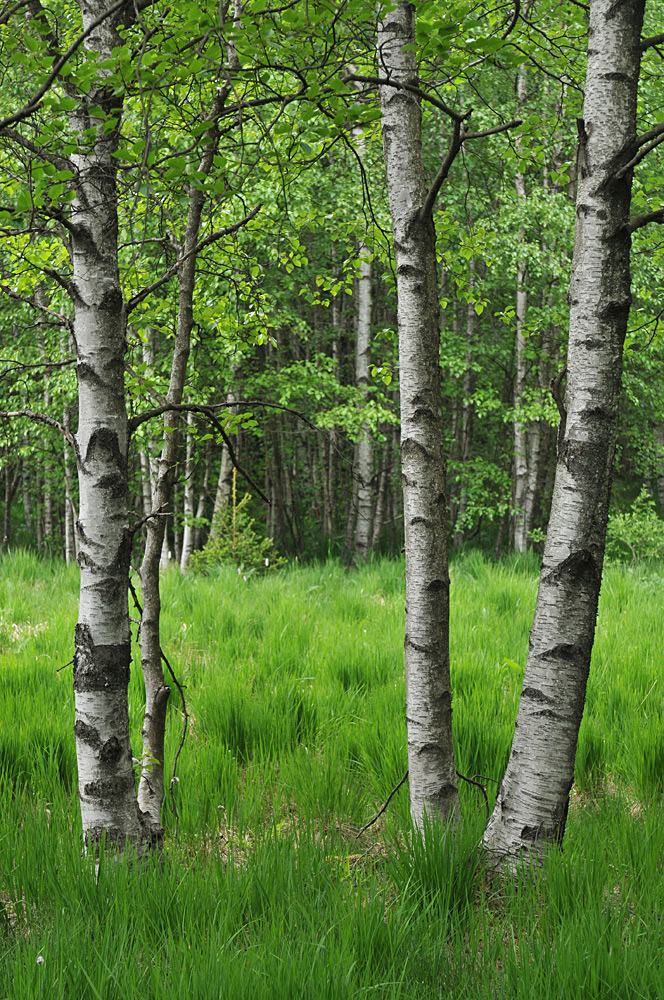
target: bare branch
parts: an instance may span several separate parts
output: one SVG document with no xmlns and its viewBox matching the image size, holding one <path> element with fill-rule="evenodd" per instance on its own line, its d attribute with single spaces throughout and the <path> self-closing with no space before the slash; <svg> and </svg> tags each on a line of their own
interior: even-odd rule
<svg viewBox="0 0 664 1000">
<path fill-rule="evenodd" d="M 225 429 L 215 414 L 213 407 L 193 404 L 178 404 L 168 403 L 157 407 L 129 419 L 128 424 L 130 433 L 134 432 L 140 425 L 162 414 L 169 412 L 186 412 L 199 413 L 205 415 L 220 434 L 227 448 L 232 464 L 250 485 L 269 506 L 270 501 L 261 488 L 238 463 L 231 441 Z"/>
<path fill-rule="evenodd" d="M 462 131 L 461 126 L 461 121 L 455 121 L 453 134 L 447 154 L 441 165 L 437 174 L 427 194 L 424 202 L 418 214 L 419 219 L 423 221 L 432 213 L 436 198 L 464 142 L 503 132 L 522 124 L 522 120 L 513 120 L 507 123 L 476 132 Z"/>
<path fill-rule="evenodd" d="M 0 12 L 0 25 L 6 24 L 12 15 L 29 4 L 32 0 L 19 0 L 17 2 Z"/>
<path fill-rule="evenodd" d="M 441 165 L 435 178 L 418 213 L 419 220 L 423 222 L 431 216 L 437 195 L 449 172 L 462 146 L 461 127 L 461 121 L 454 121 L 452 140 L 451 139 L 447 154 Z"/>
<path fill-rule="evenodd" d="M 65 439 L 75 451 L 78 460 L 79 456 L 77 443 L 72 433 L 66 427 L 50 416 L 26 409 L 18 411 L 0 411 L 0 418 L 10 419 L 24 417 L 38 423 L 42 423 L 55 429 L 62 434 Z"/>
<path fill-rule="evenodd" d="M 8 286 L 0 283 L 0 290 L 13 299 L 24 303 L 46 314 L 59 324 L 71 330 L 72 326 L 72 321 L 67 317 L 47 307 L 40 303 L 33 297 L 24 296 L 15 292 Z"/>
<path fill-rule="evenodd" d="M 477 139 L 496 134 L 506 131 L 512 128 L 517 127 L 523 123 L 523 119 L 515 119 L 503 124 L 486 129 L 474 132 L 464 132 L 461 137 L 462 141 Z"/>
<path fill-rule="evenodd" d="M 65 157 L 52 153 L 25 137 L 15 129 L 4 127 L 0 127 L 0 135 L 7 137 L 34 155 L 60 169 L 70 169 L 74 172 L 74 166 L 71 160 Z"/>
<path fill-rule="evenodd" d="M 664 43 L 664 32 L 655 35 L 641 39 L 640 45 L 641 51 L 645 51 L 650 48 Z"/>
<path fill-rule="evenodd" d="M 664 224 L 664 208 L 663 208 L 631 218 L 627 226 L 629 233 L 632 233 L 645 226 L 651 223 Z"/>
<path fill-rule="evenodd" d="M 125 309 L 127 315 L 148 296 L 172 278 L 183 264 L 192 256 L 196 255 L 208 246 L 216 242 L 220 239 L 239 230 L 255 217 L 263 204 L 259 204 L 239 222 L 217 231 L 202 241 L 181 257 L 158 279 L 131 298 L 127 303 Z"/>
<path fill-rule="evenodd" d="M 622 167 L 615 174 L 616 179 L 620 179 L 631 169 L 636 166 L 654 149 L 664 141 L 664 122 L 639 138 L 637 136 L 636 145 L 639 151 Z"/>
<path fill-rule="evenodd" d="M 463 114 L 455 111 L 439 99 L 433 97 L 425 91 L 416 86 L 399 82 L 388 77 L 378 77 L 355 74 L 346 74 L 342 77 L 343 83 L 356 82 L 362 82 L 374 85 L 393 87 L 394 89 L 406 91 L 433 105 L 450 117 L 454 122 L 461 122 L 470 116 L 471 110 Z"/>
<path fill-rule="evenodd" d="M 408 778 L 409 773 L 407 769 L 404 775 L 390 793 L 387 799 L 381 808 L 371 820 L 363 826 L 361 828 L 356 835 L 355 839 L 357 839 L 371 826 L 375 823 L 386 810 L 395 794 Z"/>
</svg>

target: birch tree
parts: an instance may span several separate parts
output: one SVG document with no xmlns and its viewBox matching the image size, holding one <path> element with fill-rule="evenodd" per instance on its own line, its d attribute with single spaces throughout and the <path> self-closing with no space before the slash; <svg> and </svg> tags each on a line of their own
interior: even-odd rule
<svg viewBox="0 0 664 1000">
<path fill-rule="evenodd" d="M 436 98 L 431 102 L 453 122 L 449 148 L 431 185 L 426 182 L 422 144 L 420 89 L 415 50 L 415 10 L 412 4 L 402 3 L 384 13 L 378 25 L 377 48 L 385 168 L 392 227 L 397 282 L 401 424 L 401 463 L 404 511 L 406 578 L 406 612 L 405 645 L 409 779 L 411 816 L 420 827 L 426 814 L 450 819 L 458 815 L 458 790 L 452 734 L 452 699 L 449 665 L 449 586 L 443 413 L 441 392 L 439 306 L 435 232 L 433 210 L 436 198 L 465 140 L 509 127 L 512 123 L 478 133 L 470 133 L 465 125 L 470 113 L 460 114 Z"/>
<path fill-rule="evenodd" d="M 149 842 L 149 827 L 137 803 L 129 733 L 128 688 L 131 655 L 128 604 L 129 551 L 127 459 L 128 429 L 124 387 L 125 317 L 118 262 L 117 152 L 123 101 L 108 83 L 109 69 L 97 68 L 89 91 L 79 93 L 70 117 L 77 140 L 77 151 L 72 158 L 77 180 L 68 231 L 71 239 L 72 280 L 67 284 L 74 310 L 73 335 L 76 349 L 79 409 L 76 445 L 80 498 L 79 517 L 76 525 L 78 557 L 81 574 L 79 612 L 74 655 L 75 731 L 83 831 L 88 847 L 95 847 L 103 837 L 119 846 L 130 843 L 140 850 Z M 89 34 L 84 43 L 89 53 L 105 61 L 121 43 L 109 0 L 81 4 L 82 25 Z"/>
<path fill-rule="evenodd" d="M 570 291 L 570 331 L 564 395 L 560 390 L 563 371 L 554 385 L 561 413 L 554 494 L 523 687 L 510 759 L 484 839 L 484 848 L 500 860 L 521 855 L 541 856 L 547 844 L 563 839 L 594 634 L 602 571 L 621 385 L 623 347 L 630 306 L 630 232 L 640 224 L 629 219 L 633 167 L 649 140 L 636 134 L 637 94 L 641 55 L 644 0 L 591 0 L 587 71 L 583 116 L 578 123 L 578 179 L 575 240 Z"/>
</svg>

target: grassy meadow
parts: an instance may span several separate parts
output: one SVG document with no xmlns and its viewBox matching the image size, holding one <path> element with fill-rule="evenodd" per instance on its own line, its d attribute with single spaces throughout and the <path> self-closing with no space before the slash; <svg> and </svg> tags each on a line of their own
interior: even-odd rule
<svg viewBox="0 0 664 1000">
<path fill-rule="evenodd" d="M 17 552 L 0 560 L 0 1000 L 221 1000 L 387 998 L 533 998 L 662 998 L 664 994 L 664 710 L 662 577 L 656 569 L 607 568 L 564 850 L 552 852 L 542 872 L 505 885 L 483 870 L 474 851 L 486 818 L 480 791 L 462 782 L 463 829 L 455 838 L 439 828 L 414 837 L 409 828 L 407 788 L 399 790 L 381 820 L 356 840 L 356 832 L 376 811 L 406 770 L 403 666 L 403 565 L 379 560 L 350 575 L 335 563 L 289 568 L 269 578 L 244 580 L 233 568 L 206 579 L 165 574 L 163 645 L 186 691 L 191 724 L 174 791 L 180 818 L 174 841 L 174 813 L 167 802 L 165 856 L 140 866 L 103 859 L 96 878 L 93 862 L 83 857 L 76 788 L 71 669 L 78 572 Z M 491 564 L 475 553 L 453 565 L 452 667 L 458 768 L 470 777 L 500 778 L 509 752 L 536 593 L 537 567 L 533 559 Z M 135 750 L 142 719 L 141 669 L 136 655 L 129 698 Z M 169 712 L 169 754 L 177 747 L 182 719 L 175 690 Z"/>
</svg>

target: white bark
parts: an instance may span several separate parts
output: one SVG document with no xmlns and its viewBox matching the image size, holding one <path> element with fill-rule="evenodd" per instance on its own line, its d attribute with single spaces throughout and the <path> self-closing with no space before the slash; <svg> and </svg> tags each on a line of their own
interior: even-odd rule
<svg viewBox="0 0 664 1000">
<path fill-rule="evenodd" d="M 362 428 L 362 435 L 355 447 L 353 475 L 357 485 L 357 505 L 354 540 L 354 561 L 364 561 L 371 553 L 374 498 L 374 453 L 371 427 L 365 422 Z M 371 275 L 371 258 L 369 248 L 363 244 L 360 248 L 360 273 L 358 281 L 356 339 L 355 374 L 356 384 L 367 397 L 370 374 L 370 353 L 372 298 Z"/>
<path fill-rule="evenodd" d="M 628 226 L 632 175 L 616 176 L 635 152 L 636 110 L 644 0 L 591 0 L 587 76 L 580 139 L 575 245 L 570 292 L 570 329 L 565 400 L 566 418 L 561 429 L 551 514 L 525 676 L 512 751 L 484 841 L 486 849 L 508 866 L 516 855 L 540 856 L 549 842 L 560 840 L 564 833 L 579 728 L 583 710 L 600 587 L 622 374 L 622 351 L 630 304 L 630 239 Z"/>
<path fill-rule="evenodd" d="M 527 294 L 527 263 L 523 250 L 525 231 L 523 225 L 518 236 L 521 249 L 517 263 L 515 316 L 516 326 L 515 374 L 513 398 L 515 413 L 513 424 L 514 458 L 514 550 L 519 553 L 527 551 L 529 529 L 527 509 L 529 484 L 529 455 L 528 426 L 518 412 L 524 403 L 528 369 L 526 354 L 527 340 L 525 329 L 528 299 Z M 521 164 L 515 176 L 515 187 L 518 205 L 522 211 L 527 196 L 525 176 Z M 520 118 L 527 98 L 526 75 L 523 67 L 518 71 L 517 86 L 517 100 Z M 518 156 L 523 153 L 521 137 L 517 135 L 515 143 Z M 524 5 L 524 16 L 528 6 Z"/>
<path fill-rule="evenodd" d="M 195 497 L 194 473 L 195 469 L 193 431 L 194 417 L 190 411 L 187 415 L 187 426 L 184 489 L 184 526 L 180 570 L 186 574 L 190 557 L 193 551 L 194 533 L 194 526 L 193 522 Z"/>
<path fill-rule="evenodd" d="M 458 796 L 452 739 L 448 633 L 449 587 L 441 382 L 439 362 L 439 319 L 435 235 L 431 213 L 421 213 L 427 193 L 422 156 L 421 111 L 418 99 L 406 92 L 385 86 L 381 87 L 383 145 L 397 273 L 401 420 L 401 448 L 406 560 L 406 624 L 405 641 L 408 747 L 411 816 L 421 826 L 424 816 L 456 817 L 458 810 Z M 377 44 L 379 75 L 418 85 L 414 48 L 414 7 L 400 2 L 379 24 Z"/>
<path fill-rule="evenodd" d="M 116 151 L 120 127 L 104 133 L 103 121 L 89 110 L 100 105 L 107 114 L 120 117 L 119 99 L 105 90 L 102 72 L 70 116 L 80 144 L 74 157 L 77 173 L 77 196 L 72 209 L 71 251 L 73 271 L 72 289 L 79 401 L 78 433 L 80 509 L 76 527 L 81 575 L 79 617 L 76 629 L 74 671 L 76 745 L 83 830 L 87 846 L 94 849 L 105 835 L 106 841 L 121 846 L 129 842 L 141 850 L 147 838 L 146 824 L 137 804 L 129 734 L 128 689 L 130 662 L 130 638 L 127 594 L 129 565 L 127 455 L 127 419 L 124 394 L 125 335 L 123 301 L 118 272 L 117 237 Z M 120 41 L 109 17 L 86 38 L 85 47 L 107 60 Z M 81 5 L 84 28 L 110 7 L 108 0 L 92 0 Z"/>
</svg>

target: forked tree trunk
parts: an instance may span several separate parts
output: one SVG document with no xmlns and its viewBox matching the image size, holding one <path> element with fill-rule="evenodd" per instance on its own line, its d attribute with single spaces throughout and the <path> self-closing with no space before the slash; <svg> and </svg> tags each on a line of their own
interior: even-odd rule
<svg viewBox="0 0 664 1000">
<path fill-rule="evenodd" d="M 104 836 L 107 843 L 122 847 L 130 843 L 140 851 L 148 841 L 148 829 L 137 803 L 129 733 L 128 688 L 130 665 L 130 636 L 128 606 L 129 549 L 127 459 L 127 421 L 124 388 L 125 319 L 118 267 L 117 242 L 118 229 L 116 179 L 120 102 L 105 86 L 101 69 L 87 94 L 82 94 L 70 120 L 78 136 L 78 152 L 73 155 L 77 173 L 77 192 L 71 219 L 72 290 L 79 404 L 77 440 L 80 507 L 77 529 L 80 573 L 80 602 L 74 654 L 75 730 L 83 833 L 88 848 L 95 849 Z M 88 37 L 84 46 L 108 61 L 121 40 L 108 17 Z M 107 0 L 92 0 L 80 6 L 85 29 L 111 6 Z M 95 115 L 96 106 L 116 121 L 116 127 L 105 131 L 109 117 Z"/>
<path fill-rule="evenodd" d="M 422 213 L 427 193 L 422 155 L 420 100 L 410 93 L 381 85 L 382 133 L 397 273 L 401 419 L 401 455 L 404 508 L 406 570 L 406 618 L 405 641 L 409 783 L 412 819 L 420 827 L 425 816 L 451 818 L 458 814 L 458 794 L 452 737 L 448 631 L 449 587 L 443 422 L 439 357 L 439 310 L 435 234 L 431 212 Z M 379 75 L 417 86 L 413 6 L 401 2 L 379 23 L 377 45 Z"/>
<path fill-rule="evenodd" d="M 510 867 L 516 855 L 540 856 L 551 842 L 560 841 L 564 833 L 580 723 L 583 711 L 601 579 L 622 375 L 622 352 L 630 305 L 630 242 L 629 217 L 632 171 L 623 169 L 636 151 L 636 110 L 644 0 L 591 0 L 584 119 L 579 122 L 580 138 L 575 243 L 570 292 L 570 327 L 565 398 L 551 514 L 516 730 L 509 762 L 484 839 L 484 847 L 500 862 Z"/>
</svg>

